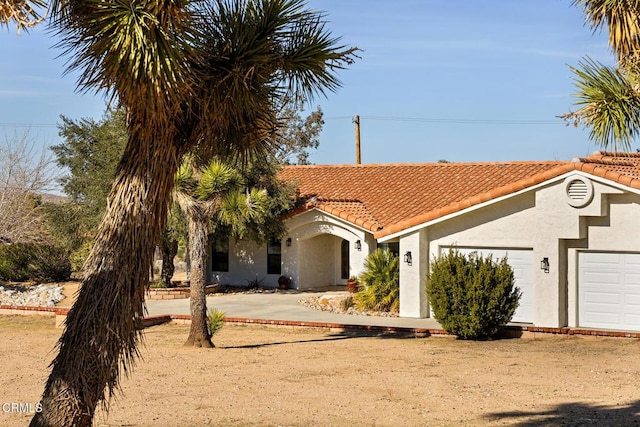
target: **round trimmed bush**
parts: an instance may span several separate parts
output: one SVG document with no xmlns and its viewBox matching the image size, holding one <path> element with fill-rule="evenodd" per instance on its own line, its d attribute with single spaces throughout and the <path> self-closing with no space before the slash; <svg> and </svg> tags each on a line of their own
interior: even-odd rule
<svg viewBox="0 0 640 427">
<path fill-rule="evenodd" d="M 510 321 L 518 306 L 521 292 L 514 284 L 514 273 L 505 258 L 496 262 L 489 256 L 484 258 L 475 253 L 466 256 L 455 250 L 451 250 L 446 254 L 433 260 L 427 288 L 429 299 L 435 318 L 447 332 L 464 339 L 485 339 L 494 335 L 499 329 Z"/>
</svg>

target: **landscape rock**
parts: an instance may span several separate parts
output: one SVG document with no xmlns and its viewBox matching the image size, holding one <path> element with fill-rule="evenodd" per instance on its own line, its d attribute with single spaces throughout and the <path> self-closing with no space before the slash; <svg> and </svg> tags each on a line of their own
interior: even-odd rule
<svg viewBox="0 0 640 427">
<path fill-rule="evenodd" d="M 0 287 L 0 305 L 24 306 L 53 307 L 65 297 L 62 292 L 63 287 L 55 284 L 45 285 L 15 285 L 5 284 Z"/>
</svg>

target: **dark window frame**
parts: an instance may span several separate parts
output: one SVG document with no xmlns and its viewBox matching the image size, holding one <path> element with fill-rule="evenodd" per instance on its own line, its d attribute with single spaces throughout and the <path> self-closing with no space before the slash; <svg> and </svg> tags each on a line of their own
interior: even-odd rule
<svg viewBox="0 0 640 427">
<path fill-rule="evenodd" d="M 212 259 L 212 272 L 229 272 L 229 240 L 228 236 L 213 236 L 212 241 L 211 251 Z"/>
<path fill-rule="evenodd" d="M 269 239 L 267 242 L 267 274 L 275 274 L 280 275 L 282 271 L 282 243 L 281 239 Z"/>
</svg>

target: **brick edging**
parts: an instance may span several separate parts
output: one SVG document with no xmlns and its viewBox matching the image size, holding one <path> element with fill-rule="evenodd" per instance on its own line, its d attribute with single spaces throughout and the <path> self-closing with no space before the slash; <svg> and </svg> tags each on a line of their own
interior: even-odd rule
<svg viewBox="0 0 640 427">
<path fill-rule="evenodd" d="M 281 320 L 259 319 L 232 317 L 225 317 L 224 321 L 228 323 L 304 327 L 366 331 L 382 333 L 417 335 L 415 336 L 448 335 L 444 329 L 418 328 L 395 326 L 363 325 L 322 322 Z M 503 328 L 497 336 L 504 337 L 519 337 L 525 332 L 572 336 L 591 336 L 625 338 L 640 338 L 640 332 L 618 331 L 612 331 L 564 327 L 558 328 L 521 325 L 511 325 Z M 33 312 L 48 312 L 60 316 L 66 316 L 71 308 L 67 307 L 48 307 L 0 305 L 0 310 L 7 310 Z M 143 327 L 155 326 L 175 320 L 182 321 L 191 321 L 191 315 L 166 314 L 162 315 L 147 316 L 143 318 Z"/>
<path fill-rule="evenodd" d="M 4 305 L 0 305 L 0 310 L 13 310 L 32 311 L 51 312 L 55 312 L 59 308 L 55 307 L 33 306 L 24 306 Z"/>
</svg>

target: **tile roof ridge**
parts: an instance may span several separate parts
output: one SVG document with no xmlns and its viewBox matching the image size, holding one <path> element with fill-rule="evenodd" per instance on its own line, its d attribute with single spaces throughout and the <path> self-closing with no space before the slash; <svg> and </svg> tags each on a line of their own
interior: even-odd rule
<svg viewBox="0 0 640 427">
<path fill-rule="evenodd" d="M 492 161 L 458 162 L 435 162 L 413 163 L 377 163 L 355 164 L 330 164 L 308 165 L 286 165 L 285 168 L 314 169 L 343 168 L 368 168 L 405 167 L 420 167 L 431 166 L 454 167 L 479 165 L 480 166 L 486 165 L 490 166 L 497 165 L 507 165 L 562 164 L 570 162 L 566 160 L 506 160 L 504 161 Z"/>
<path fill-rule="evenodd" d="M 318 197 L 316 202 L 331 202 L 356 203 L 360 203 L 364 204 L 363 200 L 352 198 L 330 198 L 332 197 L 326 198 L 322 197 Z"/>
<path fill-rule="evenodd" d="M 619 158 L 619 157 L 636 158 L 640 158 L 640 152 L 618 152 L 602 151 L 598 151 L 594 153 L 593 152 L 592 156 L 601 155 L 601 156 Z"/>
<path fill-rule="evenodd" d="M 630 167 L 637 166 L 633 162 L 616 158 L 605 159 L 603 155 L 603 157 L 590 156 L 585 158 L 577 158 L 572 161 L 574 163 L 597 164 L 605 166 L 632 166 Z"/>
</svg>

